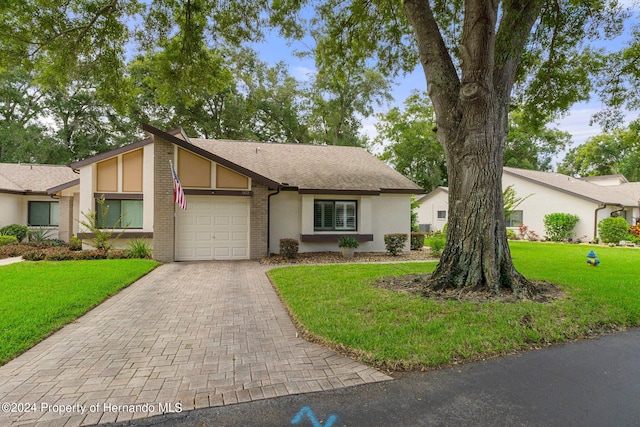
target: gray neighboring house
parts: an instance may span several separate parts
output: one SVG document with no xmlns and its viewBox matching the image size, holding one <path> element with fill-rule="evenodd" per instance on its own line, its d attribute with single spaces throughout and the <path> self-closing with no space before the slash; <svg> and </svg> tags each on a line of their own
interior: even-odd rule
<svg viewBox="0 0 640 427">
<path fill-rule="evenodd" d="M 577 214 L 580 219 L 575 229 L 575 237 L 584 241 L 592 241 L 597 234 L 597 224 L 601 219 L 611 216 L 619 216 L 625 218 L 630 225 L 635 224 L 640 217 L 640 182 L 628 182 L 624 176 L 616 175 L 580 178 L 576 178 L 557 173 L 536 171 L 505 167 L 503 174 L 503 189 L 511 185 L 519 197 L 527 197 L 508 220 L 507 226 L 517 232 L 519 225 L 524 224 L 539 236 L 544 237 L 544 215 L 559 212 Z M 424 228 L 429 228 L 433 231 L 441 230 L 447 221 L 448 211 L 448 188 L 439 187 L 430 193 L 419 198 L 418 219 Z"/>
<path fill-rule="evenodd" d="M 59 199 L 47 192 L 48 189 L 73 182 L 79 182 L 79 176 L 66 166 L 51 165 L 0 163 L 0 228 L 13 224 L 27 225 L 31 228 L 44 228 L 48 230 L 50 237 L 55 238 L 60 237 L 66 240 L 70 237 L 69 218 L 60 218 L 59 211 Z M 67 227 L 60 227 L 60 219 Z"/>
<path fill-rule="evenodd" d="M 131 238 L 146 237 L 152 242 L 155 258 L 161 261 L 221 260 L 254 259 L 279 251 L 280 238 L 299 239 L 301 252 L 322 251 L 338 251 L 337 239 L 347 234 L 360 242 L 359 251 L 384 252 L 384 234 L 410 232 L 410 195 L 422 193 L 418 186 L 363 149 L 354 147 L 281 144 L 189 138 L 180 128 L 166 132 L 148 125 L 143 125 L 149 138 L 70 164 L 69 174 L 78 173 L 80 179 L 50 187 L 49 191 L 61 200 L 60 216 L 77 218 L 80 213 L 96 209 L 96 199 L 103 195 L 109 207 L 109 217 L 104 220 L 107 227 L 120 216 L 128 226 L 122 237 L 122 243 Z M 173 202 L 173 183 L 170 162 L 174 165 L 186 196 L 187 210 L 182 210 Z M 75 220 L 68 224 L 79 238 L 90 239 L 92 235 Z"/>
</svg>

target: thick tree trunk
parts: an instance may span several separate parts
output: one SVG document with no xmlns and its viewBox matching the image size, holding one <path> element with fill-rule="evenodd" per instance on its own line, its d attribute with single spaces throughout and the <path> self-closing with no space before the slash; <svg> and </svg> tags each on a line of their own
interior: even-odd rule
<svg viewBox="0 0 640 427">
<path fill-rule="evenodd" d="M 440 135 L 449 142 L 445 145 L 448 165 L 449 197 L 447 243 L 440 262 L 431 279 L 431 284 L 435 289 L 456 288 L 490 291 L 498 295 L 509 289 L 518 297 L 529 297 L 533 291 L 533 285 L 518 272 L 513 265 L 507 240 L 502 198 L 502 159 L 506 137 L 506 107 L 490 95 L 485 97 L 474 95 L 471 100 L 461 99 L 464 106 L 461 119 L 457 124 L 451 123 L 447 128 L 456 130 L 446 135 Z"/>
<path fill-rule="evenodd" d="M 515 270 L 507 244 L 502 195 L 503 154 L 507 131 L 507 117 L 511 91 L 518 63 L 528 36 L 543 4 L 538 0 L 515 0 L 503 3 L 500 10 L 500 1 L 464 0 L 464 19 L 457 63 L 453 61 L 441 34 L 429 0 L 404 0 L 406 13 L 413 26 L 430 97 L 436 114 L 438 140 L 443 145 L 447 158 L 449 190 L 449 211 L 447 243 L 439 264 L 432 276 L 431 285 L 438 289 L 455 288 L 490 291 L 498 294 L 510 289 L 517 297 L 525 297 L 534 292 L 534 286 Z"/>
</svg>

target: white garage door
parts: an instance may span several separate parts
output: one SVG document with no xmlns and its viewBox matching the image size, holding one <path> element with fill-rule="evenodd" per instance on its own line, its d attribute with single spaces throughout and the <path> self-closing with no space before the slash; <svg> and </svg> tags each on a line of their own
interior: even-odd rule
<svg viewBox="0 0 640 427">
<path fill-rule="evenodd" d="M 176 261 L 249 259 L 249 199 L 237 197 L 195 196 L 187 196 L 188 210 L 176 209 Z"/>
</svg>

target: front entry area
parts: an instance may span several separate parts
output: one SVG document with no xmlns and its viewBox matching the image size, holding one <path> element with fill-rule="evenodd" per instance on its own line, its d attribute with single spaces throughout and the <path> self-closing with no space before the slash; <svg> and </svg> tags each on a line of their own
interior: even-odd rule
<svg viewBox="0 0 640 427">
<path fill-rule="evenodd" d="M 188 195 L 187 200 L 187 210 L 176 209 L 176 261 L 221 260 L 234 260 L 249 259 L 249 229 L 250 199 L 246 197 L 202 196 Z"/>
</svg>

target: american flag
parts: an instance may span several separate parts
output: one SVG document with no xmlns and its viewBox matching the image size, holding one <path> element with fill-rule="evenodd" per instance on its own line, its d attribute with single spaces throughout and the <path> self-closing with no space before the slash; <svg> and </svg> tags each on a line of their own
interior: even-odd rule
<svg viewBox="0 0 640 427">
<path fill-rule="evenodd" d="M 187 203 L 185 195 L 175 170 L 171 161 L 170 160 L 170 165 L 173 178 L 174 190 L 174 202 L 178 204 L 181 209 L 186 210 L 187 208 Z"/>
</svg>

